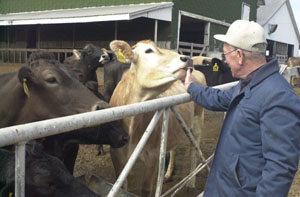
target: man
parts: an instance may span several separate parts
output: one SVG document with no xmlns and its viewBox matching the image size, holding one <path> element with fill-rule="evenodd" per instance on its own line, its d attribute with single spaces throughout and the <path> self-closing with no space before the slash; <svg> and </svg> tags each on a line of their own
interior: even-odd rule
<svg viewBox="0 0 300 197">
<path fill-rule="evenodd" d="M 236 86 L 224 91 L 198 85 L 192 82 L 190 70 L 187 71 L 185 82 L 186 89 L 196 103 L 210 110 L 227 112 L 218 141 L 211 169 L 204 191 L 204 197 L 217 197 L 221 196 L 236 197 L 248 196 L 264 197 L 268 196 L 277 197 L 287 196 L 294 177 L 298 168 L 299 154 L 300 101 L 290 84 L 279 74 L 279 66 L 276 59 L 266 62 L 265 53 L 267 43 L 263 29 L 258 23 L 241 20 L 236 20 L 229 28 L 226 35 L 215 35 L 214 38 L 224 42 L 223 50 L 224 50 L 223 58 L 230 66 L 233 77 L 239 78 L 240 82 Z"/>
</svg>

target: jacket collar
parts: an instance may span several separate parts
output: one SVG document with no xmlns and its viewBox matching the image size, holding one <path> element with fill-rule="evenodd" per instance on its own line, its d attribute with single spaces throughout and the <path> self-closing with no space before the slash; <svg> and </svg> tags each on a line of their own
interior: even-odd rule
<svg viewBox="0 0 300 197">
<path fill-rule="evenodd" d="M 279 72 L 279 66 L 277 60 L 278 59 L 273 59 L 271 60 L 257 70 L 253 78 L 247 86 L 240 92 L 239 91 L 241 87 L 241 79 L 237 87 L 236 92 L 236 96 L 241 94 L 244 93 L 246 98 L 250 98 L 251 97 L 251 93 L 250 89 L 255 86 L 268 77 L 274 73 Z"/>
<path fill-rule="evenodd" d="M 260 68 L 255 75 L 249 85 L 249 89 L 250 88 L 256 85 L 274 73 L 279 72 L 279 66 L 277 60 L 278 59 L 273 59 L 267 63 Z"/>
</svg>

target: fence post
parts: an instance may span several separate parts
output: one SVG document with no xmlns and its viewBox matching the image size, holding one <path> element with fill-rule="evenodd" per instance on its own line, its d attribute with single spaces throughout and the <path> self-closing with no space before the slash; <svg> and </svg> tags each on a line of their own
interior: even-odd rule
<svg viewBox="0 0 300 197">
<path fill-rule="evenodd" d="M 21 142 L 15 145 L 15 197 L 25 197 L 25 146 L 26 142 Z"/>
<path fill-rule="evenodd" d="M 165 161 L 166 149 L 168 133 L 169 112 L 169 107 L 164 110 L 163 117 L 162 127 L 161 140 L 160 148 L 159 165 L 158 176 L 156 188 L 155 197 L 159 197 L 161 195 L 163 182 L 165 169 Z"/>
</svg>

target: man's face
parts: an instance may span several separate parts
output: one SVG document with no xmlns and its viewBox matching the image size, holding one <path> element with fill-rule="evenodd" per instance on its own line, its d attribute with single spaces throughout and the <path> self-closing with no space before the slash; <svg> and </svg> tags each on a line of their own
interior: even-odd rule
<svg viewBox="0 0 300 197">
<path fill-rule="evenodd" d="M 230 66 L 232 74 L 232 76 L 236 78 L 240 78 L 241 77 L 242 67 L 239 63 L 238 61 L 237 54 L 237 50 L 239 49 L 236 49 L 225 43 L 224 44 L 223 48 L 225 60 L 223 61 L 226 63 Z"/>
</svg>

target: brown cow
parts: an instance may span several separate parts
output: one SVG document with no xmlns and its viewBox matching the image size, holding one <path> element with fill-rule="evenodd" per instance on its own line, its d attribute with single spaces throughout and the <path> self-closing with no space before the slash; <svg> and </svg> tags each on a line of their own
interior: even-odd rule
<svg viewBox="0 0 300 197">
<path fill-rule="evenodd" d="M 116 54 L 121 51 L 126 59 L 132 62 L 129 70 L 125 72 L 121 80 L 118 84 L 110 100 L 110 106 L 116 106 L 125 105 L 162 97 L 174 95 L 186 92 L 183 84 L 180 80 L 185 74 L 186 67 L 191 66 L 192 62 L 190 58 L 182 56 L 175 52 L 170 50 L 158 48 L 152 41 L 140 41 L 132 49 L 125 41 L 114 41 L 109 45 Z M 121 149 L 111 149 L 112 158 L 117 176 L 120 174 L 129 157 L 143 134 L 154 113 L 146 113 L 133 117 L 129 117 L 122 120 L 131 137 L 129 143 Z M 161 124 L 158 124 L 155 129 L 144 148 L 140 156 L 145 165 L 144 177 L 142 185 L 142 196 L 151 196 L 153 188 L 153 182 L 159 159 Z M 203 120 L 203 108 L 197 106 L 192 102 L 178 105 L 177 107 L 189 128 L 196 133 L 198 140 L 202 129 L 199 125 Z M 169 131 L 167 145 L 167 151 L 171 150 L 183 140 L 187 140 L 183 130 L 173 114 L 170 114 Z M 202 84 L 205 84 L 205 79 L 203 74 L 202 77 Z"/>
<path fill-rule="evenodd" d="M 288 65 L 289 67 L 293 67 L 300 66 L 300 57 L 289 57 L 288 60 Z"/>
</svg>

